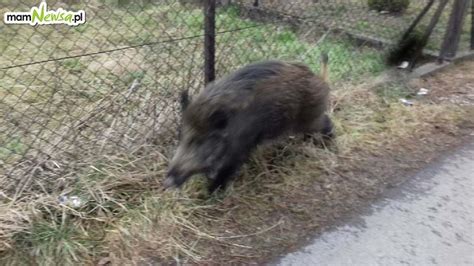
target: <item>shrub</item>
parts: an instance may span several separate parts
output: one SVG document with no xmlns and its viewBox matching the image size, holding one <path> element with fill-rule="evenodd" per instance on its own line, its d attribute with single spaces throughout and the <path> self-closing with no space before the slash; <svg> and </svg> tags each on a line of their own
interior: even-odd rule
<svg viewBox="0 0 474 266">
<path fill-rule="evenodd" d="M 368 4 L 369 8 L 374 10 L 381 11 L 397 12 L 401 12 L 405 11 L 408 7 L 410 3 L 410 0 L 368 0 Z"/>
</svg>

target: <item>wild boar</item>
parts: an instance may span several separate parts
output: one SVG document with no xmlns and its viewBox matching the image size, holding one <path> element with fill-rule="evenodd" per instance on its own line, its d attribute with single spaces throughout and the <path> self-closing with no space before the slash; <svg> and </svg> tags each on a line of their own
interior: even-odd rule
<svg viewBox="0 0 474 266">
<path fill-rule="evenodd" d="M 180 142 L 170 164 L 164 184 L 165 188 L 181 186 L 189 177 L 201 173 L 211 180 L 209 187 L 210 194 L 219 188 L 223 188 L 250 156 L 251 152 L 262 142 L 275 139 L 284 135 L 297 133 L 310 134 L 318 132 L 331 139 L 333 132 L 332 122 L 326 113 L 328 106 L 329 87 L 327 83 L 327 56 L 323 56 L 322 75 L 317 77 L 305 64 L 272 60 L 250 64 L 224 77 L 209 84 L 193 99 L 189 100 L 186 94 L 182 95 L 183 111 L 180 133 Z"/>
</svg>

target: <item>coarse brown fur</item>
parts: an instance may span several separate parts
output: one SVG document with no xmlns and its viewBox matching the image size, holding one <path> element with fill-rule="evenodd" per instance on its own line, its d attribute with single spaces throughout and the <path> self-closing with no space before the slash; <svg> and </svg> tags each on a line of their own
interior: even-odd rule
<svg viewBox="0 0 474 266">
<path fill-rule="evenodd" d="M 180 144 L 171 162 L 168 177 L 165 181 L 165 186 L 179 186 L 191 176 L 198 173 L 203 173 L 213 180 L 209 188 L 211 192 L 220 187 L 224 187 L 227 182 L 248 158 L 255 147 L 264 141 L 276 139 L 286 134 L 295 133 L 310 134 L 320 132 L 328 137 L 332 136 L 332 124 L 329 118 L 325 113 L 328 107 L 329 85 L 325 82 L 326 77 L 320 77 L 316 75 L 304 64 L 292 62 L 274 61 L 265 61 L 246 66 L 231 74 L 208 85 L 184 108 Z M 327 74 L 325 61 L 323 57 L 323 73 Z"/>
</svg>

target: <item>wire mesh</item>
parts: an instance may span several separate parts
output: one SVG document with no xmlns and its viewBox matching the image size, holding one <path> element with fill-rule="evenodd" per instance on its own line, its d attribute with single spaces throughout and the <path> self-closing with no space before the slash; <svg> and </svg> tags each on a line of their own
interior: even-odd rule
<svg viewBox="0 0 474 266">
<path fill-rule="evenodd" d="M 25 190 L 53 190 L 58 179 L 64 178 L 73 183 L 85 169 L 98 163 L 105 156 L 119 152 L 134 152 L 145 145 L 155 144 L 158 149 L 163 150 L 175 141 L 178 109 L 175 99 L 182 88 L 199 88 L 202 84 L 202 14 L 198 9 L 192 9 L 183 16 L 184 6 L 178 1 L 144 1 L 139 3 L 128 1 L 88 1 L 53 2 L 49 1 L 47 9 L 86 10 L 87 23 L 74 27 L 63 25 L 44 25 L 33 27 L 26 25 L 2 25 L 1 47 L 0 96 L 0 159 L 1 187 L 8 194 L 19 196 Z M 2 11 L 28 11 L 36 1 L 23 1 L 19 3 L 2 4 Z"/>
<path fill-rule="evenodd" d="M 85 10 L 87 19 L 86 23 L 73 27 L 66 25 L 1 25 L 0 51 L 0 185 L 5 195 L 19 197 L 27 190 L 50 192 L 60 190 L 57 180 L 74 183 L 86 169 L 101 163 L 103 158 L 117 153 L 140 154 L 142 147 L 152 147 L 167 155 L 176 142 L 176 131 L 179 119 L 178 94 L 184 88 L 196 93 L 203 85 L 203 41 L 204 35 L 202 1 L 194 0 L 85 0 L 48 1 L 48 9 Z M 365 1 L 296 0 L 292 1 L 273 0 L 219 0 L 216 18 L 216 68 L 218 77 L 250 62 L 271 58 L 303 61 L 319 72 L 319 55 L 324 51 L 330 55 L 331 81 L 335 84 L 342 82 L 354 82 L 375 75 L 384 69 L 383 56 L 388 44 L 394 43 L 428 1 L 413 1 L 404 13 L 393 13 L 370 10 Z M 26 11 L 38 5 L 37 1 L 22 0 L 8 3 L 0 0 L 0 14 L 10 11 Z M 449 12 L 445 15 L 428 46 L 436 50 L 441 42 Z M 469 40 L 468 22 L 462 40 Z"/>
</svg>

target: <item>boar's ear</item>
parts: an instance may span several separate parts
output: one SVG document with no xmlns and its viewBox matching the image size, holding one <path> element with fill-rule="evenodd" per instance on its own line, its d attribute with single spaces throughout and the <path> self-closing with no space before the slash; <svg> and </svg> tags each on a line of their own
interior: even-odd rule
<svg viewBox="0 0 474 266">
<path fill-rule="evenodd" d="M 187 88 L 186 90 L 182 90 L 180 94 L 181 115 L 182 116 L 184 111 L 185 111 L 189 104 L 190 100 L 189 94 Z M 178 139 L 181 139 L 182 137 L 182 132 L 183 122 L 181 121 L 178 127 Z"/>
<path fill-rule="evenodd" d="M 189 104 L 190 100 L 188 89 L 184 89 L 186 90 L 182 90 L 180 94 L 180 97 L 181 111 L 187 110 L 186 109 Z"/>
<path fill-rule="evenodd" d="M 228 120 L 228 114 L 224 110 L 220 110 L 218 109 L 211 114 L 209 118 L 211 127 L 215 129 L 223 129 L 227 126 Z"/>
</svg>

